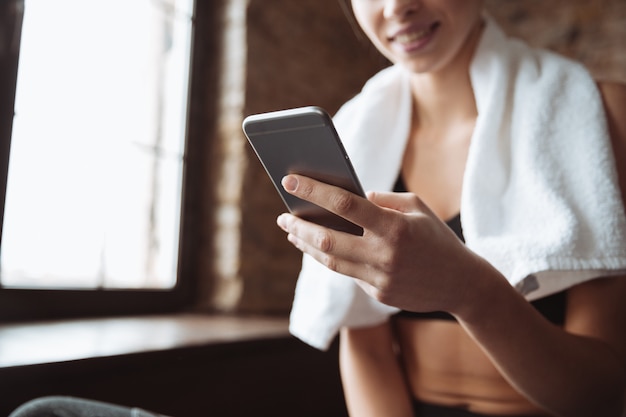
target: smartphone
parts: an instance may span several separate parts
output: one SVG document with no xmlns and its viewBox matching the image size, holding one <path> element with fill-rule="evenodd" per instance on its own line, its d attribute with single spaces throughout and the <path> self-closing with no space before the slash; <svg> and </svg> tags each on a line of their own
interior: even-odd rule
<svg viewBox="0 0 626 417">
<path fill-rule="evenodd" d="M 336 230 L 357 235 L 363 235 L 363 229 L 359 226 L 316 205 L 293 196 L 285 191 L 281 185 L 281 179 L 288 174 L 300 174 L 328 184 L 334 185 L 361 196 L 365 195 L 348 156 L 337 133 L 330 116 L 321 107 L 310 106 L 252 115 L 245 118 L 242 127 L 249 142 L 285 204 L 290 212 L 299 217 Z"/>
</svg>

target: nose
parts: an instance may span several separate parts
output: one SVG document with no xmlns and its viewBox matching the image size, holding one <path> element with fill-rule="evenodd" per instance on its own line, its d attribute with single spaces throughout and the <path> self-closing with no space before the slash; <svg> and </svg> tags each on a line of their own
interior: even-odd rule
<svg viewBox="0 0 626 417">
<path fill-rule="evenodd" d="M 387 0 L 385 4 L 383 13 L 385 18 L 389 19 L 394 18 L 401 18 L 418 11 L 421 6 L 421 1 L 417 0 Z"/>
</svg>

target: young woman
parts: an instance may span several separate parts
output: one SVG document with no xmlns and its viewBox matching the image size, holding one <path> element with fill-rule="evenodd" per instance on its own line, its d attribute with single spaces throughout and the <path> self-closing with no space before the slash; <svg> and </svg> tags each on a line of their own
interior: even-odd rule
<svg viewBox="0 0 626 417">
<path fill-rule="evenodd" d="M 361 92 L 336 115 L 337 128 L 365 188 L 370 190 L 367 200 L 296 174 L 283 178 L 283 187 L 293 195 L 313 202 L 362 226 L 366 233 L 358 237 L 323 228 L 286 213 L 276 221 L 294 245 L 305 253 L 291 318 L 291 333 L 324 350 L 339 330 L 341 372 L 348 409 L 352 416 L 621 416 L 626 388 L 626 226 L 623 198 L 626 194 L 626 88 L 616 84 L 594 84 L 580 65 L 505 37 L 484 12 L 481 0 L 351 0 L 357 22 L 378 50 L 394 64 L 370 80 Z"/>
</svg>

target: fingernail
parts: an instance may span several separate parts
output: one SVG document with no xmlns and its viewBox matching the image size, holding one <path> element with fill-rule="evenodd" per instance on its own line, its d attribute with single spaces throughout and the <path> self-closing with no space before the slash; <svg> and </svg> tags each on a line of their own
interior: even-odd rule
<svg viewBox="0 0 626 417">
<path fill-rule="evenodd" d="M 281 229 L 286 230 L 286 219 L 284 214 L 281 214 L 277 219 L 277 224 Z"/>
<path fill-rule="evenodd" d="M 293 192 L 297 188 L 298 182 L 298 181 L 295 177 L 291 176 L 286 176 L 282 179 L 281 183 L 285 190 L 289 192 Z"/>
</svg>

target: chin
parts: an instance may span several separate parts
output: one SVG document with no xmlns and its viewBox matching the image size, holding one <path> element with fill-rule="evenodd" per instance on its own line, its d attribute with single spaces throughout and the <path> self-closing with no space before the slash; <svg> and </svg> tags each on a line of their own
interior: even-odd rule
<svg viewBox="0 0 626 417">
<path fill-rule="evenodd" d="M 425 74 L 433 72 L 437 70 L 437 66 L 431 63 L 419 63 L 402 61 L 395 62 L 408 72 L 414 74 Z"/>
</svg>

